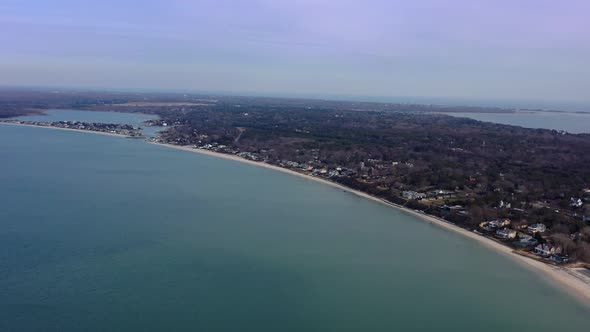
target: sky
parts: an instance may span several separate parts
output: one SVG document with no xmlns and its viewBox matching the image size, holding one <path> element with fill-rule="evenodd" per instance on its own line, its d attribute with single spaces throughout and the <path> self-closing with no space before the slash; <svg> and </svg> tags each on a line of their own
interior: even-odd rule
<svg viewBox="0 0 590 332">
<path fill-rule="evenodd" d="M 1 0 L 0 5 L 0 85 L 23 86 L 52 86 L 241 92 L 245 93 L 397 97 L 404 96 L 500 100 L 590 101 L 590 0 L 365 0 L 359 1 L 337 0 L 116 0 Z"/>
</svg>

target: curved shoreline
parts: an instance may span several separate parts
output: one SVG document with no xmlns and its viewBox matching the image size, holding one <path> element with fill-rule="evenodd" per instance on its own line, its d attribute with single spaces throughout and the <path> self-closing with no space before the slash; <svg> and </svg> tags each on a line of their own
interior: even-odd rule
<svg viewBox="0 0 590 332">
<path fill-rule="evenodd" d="M 50 126 L 45 126 L 30 124 L 22 123 L 18 123 L 4 122 L 0 121 L 0 124 L 5 125 L 17 126 L 26 127 L 43 128 L 57 130 L 76 132 L 85 133 L 97 134 L 102 135 L 114 137 L 127 138 L 131 138 L 131 136 L 124 135 L 115 133 L 103 132 L 98 131 L 86 130 L 70 128 L 66 128 Z"/>
<path fill-rule="evenodd" d="M 266 168 L 314 181 L 348 192 L 360 197 L 365 198 L 419 218 L 444 229 L 458 233 L 483 245 L 503 255 L 512 259 L 523 267 L 535 272 L 540 272 L 542 277 L 548 282 L 560 288 L 575 298 L 583 305 L 590 308 L 590 278 L 588 283 L 572 275 L 573 271 L 568 272 L 568 268 L 560 267 L 547 264 L 521 255 L 516 253 L 510 248 L 489 238 L 477 234 L 450 223 L 442 219 L 415 211 L 370 195 L 361 191 L 355 190 L 334 182 L 304 174 L 288 169 L 266 163 L 253 161 L 241 158 L 237 156 L 184 146 L 161 143 L 147 142 L 151 144 L 184 151 L 230 160 Z"/>
<path fill-rule="evenodd" d="M 404 213 L 409 214 L 444 229 L 458 233 L 502 254 L 534 272 L 541 272 L 540 276 L 548 282 L 560 288 L 575 298 L 583 305 L 590 308 L 590 278 L 586 281 L 576 277 L 571 269 L 550 265 L 515 253 L 512 249 L 489 238 L 474 233 L 436 217 L 424 214 L 347 187 L 325 179 L 315 177 L 277 166 L 245 159 L 233 155 L 221 153 L 185 146 L 151 142 L 146 143 L 168 148 L 235 161 L 265 168 L 300 177 L 330 186 L 396 209 Z M 27 127 L 43 128 L 66 131 L 96 134 L 107 136 L 123 138 L 129 138 L 129 136 L 118 134 L 86 130 L 35 125 L 0 122 L 0 124 Z"/>
</svg>

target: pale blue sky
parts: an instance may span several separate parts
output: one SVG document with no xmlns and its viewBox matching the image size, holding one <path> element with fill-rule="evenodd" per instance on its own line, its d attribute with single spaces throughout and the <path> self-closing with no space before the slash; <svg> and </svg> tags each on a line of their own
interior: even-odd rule
<svg viewBox="0 0 590 332">
<path fill-rule="evenodd" d="M 171 89 L 290 94 L 381 96 L 457 97 L 464 98 L 590 101 L 590 0 L 460 0 L 417 0 L 413 1 L 379 0 L 350 1 L 344 0 L 206 0 L 200 1 L 178 0 L 159 1 L 119 0 L 86 1 L 82 0 L 1 0 L 0 5 L 0 85 L 80 86 L 85 87 Z"/>
</svg>

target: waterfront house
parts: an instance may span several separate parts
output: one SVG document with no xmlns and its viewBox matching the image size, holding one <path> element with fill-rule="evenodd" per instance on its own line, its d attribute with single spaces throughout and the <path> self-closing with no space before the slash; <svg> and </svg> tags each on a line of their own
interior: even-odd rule
<svg viewBox="0 0 590 332">
<path fill-rule="evenodd" d="M 581 208 L 583 205 L 582 199 L 578 198 L 571 197 L 570 200 L 570 206 L 574 207 L 575 208 Z"/>
<path fill-rule="evenodd" d="M 428 193 L 426 196 L 431 199 L 436 199 L 440 200 L 453 198 L 456 197 L 456 193 L 452 191 L 446 190 L 436 190 Z"/>
<path fill-rule="evenodd" d="M 489 225 L 489 222 L 481 222 L 479 225 L 479 227 L 487 231 L 492 231 L 492 229 Z"/>
<path fill-rule="evenodd" d="M 519 245 L 524 246 L 536 246 L 538 243 L 538 241 L 530 235 L 522 233 L 518 233 L 519 241 Z"/>
<path fill-rule="evenodd" d="M 541 223 L 536 223 L 538 224 L 533 224 L 528 227 L 528 231 L 531 233 L 542 233 L 546 231 L 547 230 L 546 225 L 545 225 Z"/>
<path fill-rule="evenodd" d="M 440 215 L 445 216 L 451 213 L 456 213 L 460 214 L 464 212 L 465 211 L 463 206 L 459 205 L 450 206 L 446 205 L 442 205 L 444 206 L 440 206 L 436 209 L 442 214 Z M 480 226 L 481 228 L 481 223 Z"/>
<path fill-rule="evenodd" d="M 555 252 L 555 248 L 550 246 L 546 244 L 538 244 L 534 249 L 534 253 L 541 256 L 546 257 L 548 257 L 554 254 Z"/>
<path fill-rule="evenodd" d="M 504 228 L 505 229 L 500 229 L 496 231 L 496 235 L 498 238 L 505 239 L 513 239 L 516 237 L 517 233 L 515 230 Z"/>
<path fill-rule="evenodd" d="M 402 197 L 408 199 L 417 200 L 422 199 L 426 197 L 426 194 L 413 191 L 403 191 L 402 193 Z"/>
<path fill-rule="evenodd" d="M 550 260 L 558 264 L 564 264 L 569 262 L 569 258 L 567 255 L 555 254 L 550 257 Z"/>
<path fill-rule="evenodd" d="M 509 219 L 506 219 L 502 220 L 494 220 L 489 222 L 488 226 L 491 228 L 499 228 L 508 226 L 512 223 L 511 222 Z"/>
</svg>

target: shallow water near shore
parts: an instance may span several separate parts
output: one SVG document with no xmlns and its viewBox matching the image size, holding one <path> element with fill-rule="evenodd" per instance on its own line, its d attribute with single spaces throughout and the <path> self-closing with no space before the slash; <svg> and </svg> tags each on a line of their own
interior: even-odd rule
<svg viewBox="0 0 590 332">
<path fill-rule="evenodd" d="M 25 127 L 2 126 L 0 130 L 0 331 L 159 331 L 163 330 L 210 331 L 388 331 L 395 330 L 482 331 L 517 330 L 526 331 L 584 331 L 590 322 L 590 311 L 531 271 L 469 239 L 383 205 L 305 179 L 246 164 L 165 148 L 130 139 Z"/>
</svg>

